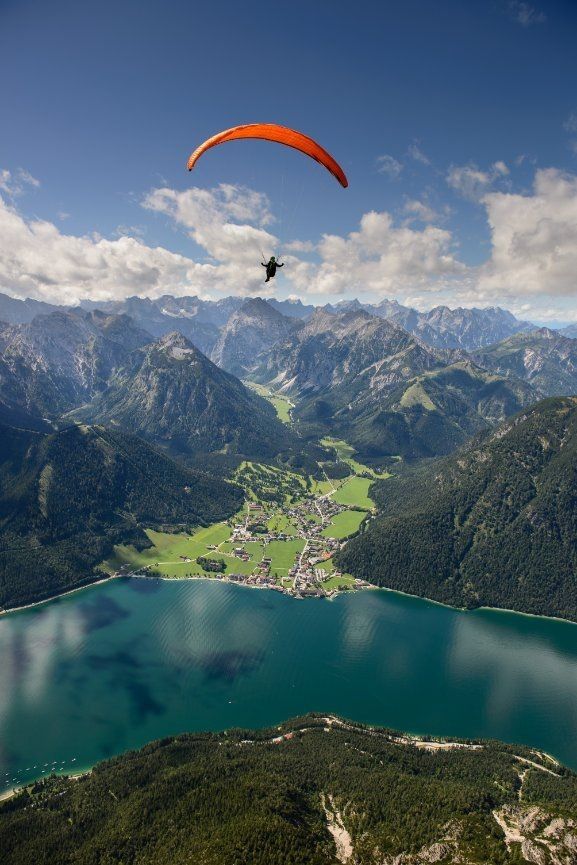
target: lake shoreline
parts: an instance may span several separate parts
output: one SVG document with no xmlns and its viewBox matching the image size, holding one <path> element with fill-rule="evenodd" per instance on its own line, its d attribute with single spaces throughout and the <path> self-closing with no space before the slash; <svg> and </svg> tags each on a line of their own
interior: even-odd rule
<svg viewBox="0 0 577 865">
<path fill-rule="evenodd" d="M 253 585 L 215 577 L 209 577 L 202 575 L 195 575 L 188 577 L 175 577 L 149 576 L 138 573 L 123 574 L 115 573 L 81 585 L 50 597 L 17 607 L 0 610 L 0 617 L 46 604 L 67 596 L 119 578 L 148 579 L 157 579 L 164 582 L 197 581 L 217 582 L 244 588 L 273 591 L 296 600 L 320 600 L 333 601 L 337 596 L 353 594 L 361 591 L 376 590 L 416 599 L 448 609 L 465 613 L 473 613 L 477 611 L 485 611 L 505 613 L 532 618 L 556 621 L 577 626 L 577 622 L 570 619 L 544 614 L 532 613 L 508 608 L 487 606 L 483 605 L 472 608 L 454 606 L 422 595 L 418 595 L 387 587 L 374 584 L 367 584 L 342 590 L 335 589 L 328 595 L 319 597 L 313 596 L 297 596 L 266 585 Z"/>
</svg>

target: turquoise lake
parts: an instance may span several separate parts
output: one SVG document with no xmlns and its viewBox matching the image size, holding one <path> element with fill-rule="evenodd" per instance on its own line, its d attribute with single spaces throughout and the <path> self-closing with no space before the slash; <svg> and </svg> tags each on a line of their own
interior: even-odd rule
<svg viewBox="0 0 577 865">
<path fill-rule="evenodd" d="M 125 579 L 105 583 L 43 605 L 0 617 L 0 790 L 52 771 L 77 771 L 102 759 L 177 732 L 270 725 L 311 710 L 333 712 L 357 720 L 418 733 L 496 738 L 542 748 L 577 770 L 577 625 L 489 610 L 462 612 L 390 592 L 371 590 L 338 597 L 332 601 L 312 599 L 301 601 L 270 591 L 253 590 L 213 581 L 172 581 Z"/>
</svg>

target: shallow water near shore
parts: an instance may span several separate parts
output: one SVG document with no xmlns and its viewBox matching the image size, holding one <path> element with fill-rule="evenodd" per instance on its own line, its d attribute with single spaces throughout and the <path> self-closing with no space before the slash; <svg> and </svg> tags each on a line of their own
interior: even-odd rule
<svg viewBox="0 0 577 865">
<path fill-rule="evenodd" d="M 54 770 L 72 772 L 152 740 L 185 731 L 267 726 L 311 710 L 332 712 L 357 720 L 412 732 L 451 736 L 497 738 L 541 748 L 577 770 L 577 625 L 566 622 L 490 610 L 463 612 L 404 595 L 376 590 L 342 595 L 333 600 L 296 600 L 271 591 L 256 591 L 216 581 L 169 581 L 128 578 L 115 580 L 0 619 L 0 792 Z"/>
</svg>

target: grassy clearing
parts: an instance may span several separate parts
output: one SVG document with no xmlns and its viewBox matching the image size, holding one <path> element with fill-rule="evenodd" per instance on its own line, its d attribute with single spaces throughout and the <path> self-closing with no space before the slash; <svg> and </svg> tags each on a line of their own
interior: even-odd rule
<svg viewBox="0 0 577 865">
<path fill-rule="evenodd" d="M 371 479 L 353 476 L 345 481 L 345 482 L 337 491 L 334 495 L 334 501 L 346 506 L 355 506 L 364 508 L 368 510 L 372 508 L 374 503 L 368 495 L 368 491 L 372 483 Z"/>
<path fill-rule="evenodd" d="M 291 419 L 290 416 L 291 403 L 285 398 L 276 396 L 272 396 L 268 399 L 276 409 L 278 418 L 284 423 L 289 424 Z"/>
<path fill-rule="evenodd" d="M 353 577 L 346 574 L 344 574 L 338 577 L 332 577 L 322 583 L 324 589 L 329 590 L 338 589 L 345 586 L 349 588 L 355 586 L 355 582 Z"/>
<path fill-rule="evenodd" d="M 281 532 L 292 535 L 297 533 L 297 528 L 288 517 L 281 513 L 277 513 L 268 520 L 267 527 L 274 532 Z"/>
<path fill-rule="evenodd" d="M 288 424 L 291 422 L 290 413 L 292 406 L 292 402 L 286 397 L 275 393 L 265 386 L 252 382 L 247 381 L 243 382 L 246 386 L 254 391 L 271 403 L 276 410 L 278 418 L 284 423 Z"/>
<path fill-rule="evenodd" d="M 391 476 L 389 472 L 378 472 L 353 458 L 356 452 L 354 448 L 343 440 L 339 440 L 331 437 L 324 437 L 320 442 L 323 446 L 333 448 L 336 452 L 339 459 L 348 464 L 355 474 L 360 475 L 367 474 L 376 479 L 384 479 Z"/>
<path fill-rule="evenodd" d="M 337 488 L 339 481 L 332 482 L 329 480 L 323 480 L 319 481 L 311 478 L 311 493 L 316 496 L 324 495 L 332 491 Z"/>
<path fill-rule="evenodd" d="M 406 389 L 400 400 L 400 405 L 404 407 L 409 407 L 420 406 L 429 411 L 435 411 L 436 407 L 424 389 L 422 383 L 417 382 Z"/>
<path fill-rule="evenodd" d="M 355 511 L 343 511 L 332 517 L 331 524 L 322 531 L 322 535 L 326 537 L 345 538 L 357 531 L 361 523 L 365 517 L 365 512 Z"/>
<path fill-rule="evenodd" d="M 188 573 L 197 574 L 204 574 L 203 568 L 196 564 L 196 557 L 203 555 L 219 555 L 208 549 L 209 545 L 219 545 L 230 537 L 231 531 L 227 523 L 221 522 L 198 530 L 192 535 L 163 533 L 152 530 L 145 531 L 153 546 L 140 552 L 132 546 L 116 546 L 114 556 L 103 564 L 103 569 L 110 573 L 125 565 L 135 569 L 150 567 L 164 576 L 184 576 Z M 190 557 L 191 562 L 184 562 L 179 559 L 180 556 Z M 215 576 L 208 572 L 206 576 Z"/>
<path fill-rule="evenodd" d="M 235 472 L 234 479 L 243 488 L 250 499 L 264 503 L 274 501 L 278 504 L 290 503 L 301 499 L 306 492 L 306 482 L 301 476 L 295 473 L 272 466 L 252 462 L 244 461 Z"/>
</svg>

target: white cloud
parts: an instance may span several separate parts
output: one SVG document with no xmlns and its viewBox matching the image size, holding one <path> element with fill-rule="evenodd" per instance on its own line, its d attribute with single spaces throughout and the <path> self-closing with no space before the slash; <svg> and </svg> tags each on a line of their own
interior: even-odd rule
<svg viewBox="0 0 577 865">
<path fill-rule="evenodd" d="M 449 232 L 433 226 L 418 230 L 405 226 L 395 227 L 389 213 L 369 212 L 362 217 L 358 231 L 350 233 L 346 238 L 335 235 L 324 235 L 318 247 L 321 263 L 317 266 L 297 262 L 291 269 L 291 280 L 297 289 L 311 294 L 340 295 L 346 292 L 383 294 L 390 291 L 405 292 L 418 287 L 425 291 L 437 288 L 441 282 L 452 279 L 466 271 L 465 266 L 458 262 L 452 251 L 452 238 Z"/>
<path fill-rule="evenodd" d="M 503 161 L 496 161 L 487 172 L 480 169 L 473 163 L 462 166 L 452 165 L 447 172 L 446 179 L 448 185 L 465 198 L 472 201 L 480 201 L 495 181 L 508 175 L 510 170 Z"/>
<path fill-rule="evenodd" d="M 297 252 L 310 253 L 315 251 L 315 245 L 310 241 L 293 240 L 289 242 L 284 245 L 284 249 L 288 252 Z"/>
<path fill-rule="evenodd" d="M 479 288 L 491 294 L 522 297 L 527 295 L 570 296 L 577 294 L 577 177 L 552 168 L 536 171 L 533 195 L 493 192 L 483 198 L 491 230 L 492 248 L 491 259 L 480 272 Z"/>
<path fill-rule="evenodd" d="M 421 150 L 417 143 L 418 142 L 413 142 L 409 147 L 407 152 L 410 158 L 425 165 L 430 165 L 431 161 L 427 155 Z"/>
<path fill-rule="evenodd" d="M 21 195 L 26 191 L 26 187 L 30 187 L 39 188 L 40 182 L 27 171 L 20 168 L 14 173 L 6 169 L 0 170 L 0 192 L 2 192 L 11 198 Z"/>
<path fill-rule="evenodd" d="M 28 220 L 12 205 L 0 196 L 0 289 L 19 297 L 28 296 L 63 303 L 73 303 L 85 297 L 101 300 L 133 295 L 155 296 L 167 293 L 205 295 L 215 293 L 249 294 L 261 284 L 261 272 L 254 265 L 260 260 L 261 248 L 268 254 L 278 249 L 278 240 L 262 227 L 273 219 L 265 196 L 250 190 L 224 185 L 213 191 L 195 189 L 179 192 L 165 188 L 151 191 L 143 203 L 146 208 L 167 214 L 211 256 L 209 261 L 200 262 L 160 247 L 147 246 L 138 236 L 139 226 L 118 226 L 114 240 L 97 235 L 79 236 L 65 234 L 53 223 L 42 220 Z M 12 197 L 23 190 L 23 184 L 33 183 L 24 171 L 15 176 L 5 171 L 0 173 L 0 189 Z M 256 221 L 257 226 L 236 220 Z"/>
<path fill-rule="evenodd" d="M 552 169 L 537 171 L 531 195 L 492 190 L 491 185 L 507 178 L 508 166 L 497 161 L 485 172 L 474 166 L 452 167 L 454 183 L 485 207 L 491 231 L 491 252 L 486 264 L 472 268 L 460 261 L 452 233 L 438 225 L 444 213 L 436 212 L 425 199 L 407 199 L 403 207 L 404 221 L 396 223 L 386 211 L 363 214 L 357 230 L 345 235 L 322 235 L 320 242 L 294 240 L 281 250 L 287 266 L 282 273 L 283 290 L 303 297 L 382 296 L 410 297 L 421 309 L 435 303 L 470 306 L 502 302 L 526 318 L 563 318 L 563 309 L 569 310 L 577 293 L 577 176 Z M 109 239 L 96 235 L 78 236 L 66 234 L 52 222 L 25 218 L 14 205 L 0 196 L 0 291 L 65 303 L 88 297 L 99 300 L 133 295 L 198 294 L 202 296 L 254 294 L 263 288 L 259 256 L 279 250 L 279 241 L 268 228 L 274 221 L 267 197 L 248 189 L 224 185 L 213 190 L 191 189 L 181 192 L 166 187 L 152 190 L 141 203 L 145 209 L 168 216 L 171 224 L 191 237 L 207 258 L 198 260 L 145 244 L 132 226 L 118 226 L 122 236 Z M 13 191 L 14 177 L 0 172 L 1 182 Z M 313 254 L 308 261 L 298 255 L 302 253 Z"/>
<path fill-rule="evenodd" d="M 197 264 L 183 256 L 172 253 L 160 247 L 152 248 L 131 237 L 108 240 L 92 236 L 76 236 L 63 234 L 53 223 L 40 220 L 27 220 L 13 207 L 0 197 L 0 289 L 19 297 L 31 297 L 63 303 L 72 303 L 83 297 L 91 297 L 98 300 L 126 297 L 132 294 L 155 295 L 167 292 L 180 293 L 204 286 L 210 266 Z"/>
<path fill-rule="evenodd" d="M 413 219 L 428 223 L 432 223 L 441 220 L 441 215 L 427 204 L 419 200 L 409 200 L 404 203 L 403 212 Z"/>
<path fill-rule="evenodd" d="M 381 173 L 386 175 L 391 179 L 398 179 L 403 169 L 403 165 L 393 157 L 384 153 L 383 155 L 377 157 L 377 170 Z"/>
<path fill-rule="evenodd" d="M 262 257 L 279 251 L 279 239 L 264 228 L 275 220 L 271 213 L 268 199 L 265 195 L 246 188 L 223 184 L 215 189 L 208 190 L 193 188 L 180 192 L 169 188 L 155 189 L 144 198 L 143 206 L 147 209 L 166 214 L 208 253 L 214 264 L 214 276 L 210 287 L 236 294 L 251 294 L 260 283 L 260 274 L 253 266 Z"/>
<path fill-rule="evenodd" d="M 508 168 L 506 164 L 502 161 L 496 161 L 492 166 L 492 173 L 493 177 L 506 176 L 510 173 Z"/>
<path fill-rule="evenodd" d="M 547 20 L 546 15 L 542 12 L 523 0 L 509 0 L 508 7 L 508 11 L 512 19 L 523 26 L 528 27 L 534 24 L 543 23 Z"/>
</svg>

